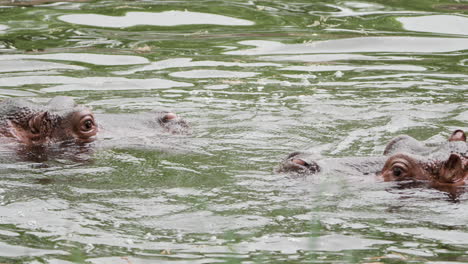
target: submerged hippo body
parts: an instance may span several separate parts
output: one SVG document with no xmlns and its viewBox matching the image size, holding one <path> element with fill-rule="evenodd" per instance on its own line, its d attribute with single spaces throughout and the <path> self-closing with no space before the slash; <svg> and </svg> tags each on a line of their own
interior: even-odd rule
<svg viewBox="0 0 468 264">
<path fill-rule="evenodd" d="M 391 140 L 387 145 L 382 156 L 372 157 L 334 158 L 317 159 L 313 154 L 302 152 L 295 152 L 289 155 L 281 163 L 277 172 L 293 172 L 303 174 L 312 174 L 323 172 L 331 171 L 335 173 L 358 174 L 377 174 L 381 176 L 384 181 L 405 180 L 427 180 L 442 185 L 460 185 L 468 182 L 468 167 L 466 135 L 462 130 L 456 130 L 449 138 L 448 142 L 435 146 L 429 146 L 409 136 L 399 136 Z"/>
<path fill-rule="evenodd" d="M 124 114 L 122 116 L 110 114 L 101 114 L 97 116 L 87 107 L 76 104 L 72 98 L 60 96 L 52 99 L 45 105 L 38 105 L 19 98 L 11 98 L 0 102 L 0 140 L 19 143 L 26 146 L 40 146 L 53 145 L 56 143 L 71 145 L 75 144 L 79 145 L 92 142 L 99 138 L 102 133 L 109 135 L 111 132 L 119 129 L 125 131 L 125 127 L 131 127 L 133 122 L 141 130 L 156 129 L 160 132 L 168 132 L 174 134 L 180 134 L 189 133 L 190 129 L 188 123 L 173 113 L 163 111 L 151 113 L 146 115 L 142 114 L 135 114 L 129 117 Z M 137 122 L 143 115 L 147 119 L 143 122 Z M 130 137 L 128 133 L 124 132 L 125 136 Z"/>
</svg>

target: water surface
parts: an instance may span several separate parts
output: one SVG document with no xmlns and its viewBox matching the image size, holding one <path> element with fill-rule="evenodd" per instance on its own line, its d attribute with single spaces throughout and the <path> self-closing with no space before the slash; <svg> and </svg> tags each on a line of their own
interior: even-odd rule
<svg viewBox="0 0 468 264">
<path fill-rule="evenodd" d="M 292 151 L 307 150 L 326 157 L 365 156 L 379 155 L 392 137 L 403 133 L 428 142 L 443 142 L 454 129 L 467 129 L 468 47 L 466 3 L 456 1 L 328 1 L 314 2 L 292 1 L 80 1 L 44 3 L 24 8 L 0 3 L 0 97 L 25 97 L 42 104 L 54 96 L 65 95 L 91 107 L 97 115 L 113 114 L 109 121 L 116 130 L 102 136 L 93 151 L 63 153 L 51 151 L 39 160 L 8 149 L 0 151 L 0 262 L 11 263 L 419 263 L 468 263 L 468 195 L 463 187 L 456 195 L 423 186 L 382 182 L 372 175 L 344 175 L 332 173 L 303 177 L 273 173 L 279 161 Z M 188 136 L 160 135 L 142 129 L 137 121 L 117 117 L 168 108 L 192 122 L 193 134 Z"/>
</svg>

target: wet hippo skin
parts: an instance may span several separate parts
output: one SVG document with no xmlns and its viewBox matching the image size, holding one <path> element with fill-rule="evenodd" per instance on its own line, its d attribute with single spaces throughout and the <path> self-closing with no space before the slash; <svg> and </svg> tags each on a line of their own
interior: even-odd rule
<svg viewBox="0 0 468 264">
<path fill-rule="evenodd" d="M 423 154 L 430 153 L 434 149 L 425 145 L 421 142 L 407 135 L 402 135 L 394 138 L 387 144 L 382 156 L 368 157 L 356 157 L 334 158 L 319 158 L 317 155 L 306 152 L 294 152 L 288 155 L 281 163 L 278 169 L 279 172 L 294 172 L 304 174 L 311 174 L 331 170 L 335 172 L 357 174 L 368 174 L 380 172 L 388 156 L 400 152 L 404 152 L 414 154 Z"/>
<path fill-rule="evenodd" d="M 359 174 L 374 174 L 378 175 L 385 181 L 422 180 L 429 181 L 437 185 L 462 185 L 468 182 L 468 167 L 466 134 L 461 130 L 457 130 L 452 133 L 447 142 L 436 146 L 428 146 L 421 142 L 409 136 L 405 135 L 399 136 L 391 140 L 387 145 L 382 156 L 370 157 L 330 158 L 318 159 L 312 154 L 304 152 L 294 152 L 287 156 L 281 163 L 277 170 L 279 172 L 292 172 L 302 174 L 313 174 L 325 171 L 330 171 L 336 173 Z"/>
<path fill-rule="evenodd" d="M 90 109 L 80 105 L 76 105 L 72 99 L 67 97 L 55 97 L 46 105 L 38 105 L 19 98 L 12 98 L 4 100 L 0 104 L 0 136 L 27 145 L 43 145 L 63 141 L 72 140 L 78 143 L 84 143 L 93 141 L 99 129 L 92 113 Z"/>
<path fill-rule="evenodd" d="M 381 172 L 381 176 L 385 181 L 418 180 L 424 180 L 429 181 L 435 185 L 442 186 L 454 186 L 468 184 L 468 160 L 467 156 L 468 150 L 465 133 L 461 130 L 455 130 L 449 138 L 449 142 L 441 149 L 429 155 L 416 155 L 403 152 L 397 153 L 388 157 Z"/>
<path fill-rule="evenodd" d="M 50 145 L 56 143 L 79 144 L 89 143 L 95 141 L 101 132 L 107 129 L 100 124 L 105 122 L 108 117 L 106 114 L 101 114 L 97 119 L 95 114 L 88 108 L 81 105 L 77 105 L 73 99 L 69 97 L 59 96 L 50 100 L 47 104 L 43 105 L 36 104 L 19 98 L 12 98 L 6 99 L 0 102 L 0 140 L 19 143 L 24 145 L 33 146 L 41 146 Z M 174 134 L 178 134 L 189 133 L 190 127 L 187 122 L 173 113 L 165 111 L 151 113 L 147 123 L 153 128 L 160 128 L 162 131 Z M 119 120 L 119 127 L 129 126 L 133 118 L 121 118 L 117 117 L 114 119 Z M 107 128 L 108 131 L 116 128 Z"/>
</svg>

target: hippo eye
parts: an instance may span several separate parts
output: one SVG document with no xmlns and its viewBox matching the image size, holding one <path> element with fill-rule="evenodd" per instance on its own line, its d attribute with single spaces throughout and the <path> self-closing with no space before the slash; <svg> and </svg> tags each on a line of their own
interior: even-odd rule
<svg viewBox="0 0 468 264">
<path fill-rule="evenodd" d="M 392 166 L 392 174 L 396 177 L 400 177 L 405 176 L 403 175 L 407 173 L 407 167 L 400 163 L 397 163 Z"/>
<path fill-rule="evenodd" d="M 86 132 L 91 130 L 93 129 L 95 125 L 93 119 L 89 117 L 84 119 L 81 122 L 81 130 Z"/>
<path fill-rule="evenodd" d="M 87 120 L 84 122 L 84 126 L 86 130 L 88 130 L 92 128 L 93 124 L 91 120 Z"/>
<path fill-rule="evenodd" d="M 401 167 L 393 167 L 392 170 L 393 175 L 398 177 L 402 175 L 403 171 Z"/>
</svg>

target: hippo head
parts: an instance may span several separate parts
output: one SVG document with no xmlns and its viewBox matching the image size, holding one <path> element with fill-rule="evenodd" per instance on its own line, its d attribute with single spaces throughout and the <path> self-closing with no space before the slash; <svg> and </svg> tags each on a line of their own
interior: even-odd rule
<svg viewBox="0 0 468 264">
<path fill-rule="evenodd" d="M 289 173 L 291 172 L 301 174 L 312 174 L 320 172 L 320 166 L 314 161 L 317 157 L 313 154 L 300 152 L 293 152 L 286 157 L 281 163 L 276 172 L 285 173 Z"/>
<path fill-rule="evenodd" d="M 76 106 L 71 110 L 64 112 L 56 114 L 56 123 L 50 137 L 52 141 L 67 141 L 72 140 L 78 143 L 86 143 L 94 141 L 96 135 L 98 131 L 98 127 L 93 114 L 91 110 L 85 107 L 81 106 Z"/>
<path fill-rule="evenodd" d="M 445 185 L 463 185 L 468 178 L 468 160 L 465 155 L 457 153 L 452 153 L 445 159 L 427 159 L 414 155 L 399 153 L 388 158 L 382 170 L 381 175 L 385 181 L 414 180 L 428 180 L 436 184 Z"/>
<path fill-rule="evenodd" d="M 468 179 L 468 161 L 467 154 L 468 146 L 466 143 L 466 133 L 462 130 L 456 130 L 449 136 L 448 141 L 447 149 L 440 153 L 436 154 L 429 158 L 407 153 L 398 153 L 389 157 L 386 162 L 381 172 L 382 177 L 385 181 L 404 180 L 428 180 L 437 185 L 463 185 Z"/>
<path fill-rule="evenodd" d="M 4 115 L 2 122 L 3 126 L 1 135 L 7 136 L 27 145 L 41 145 L 72 140 L 78 143 L 84 143 L 93 141 L 98 129 L 92 112 L 88 108 L 74 104 L 73 99 L 66 97 L 56 97 L 50 101 L 48 105 L 44 107 L 38 106 L 22 100 L 12 100 L 4 101 L 2 110 Z M 64 101 L 59 104 L 58 101 Z"/>
<path fill-rule="evenodd" d="M 43 144 L 50 135 L 53 128 L 53 118 L 49 112 L 44 111 L 38 112 L 33 112 L 26 111 L 22 112 L 17 112 L 14 119 L 10 119 L 6 122 L 9 128 L 9 134 L 16 139 L 21 142 L 27 144 Z"/>
</svg>

